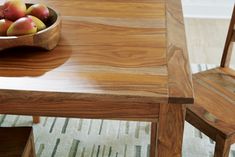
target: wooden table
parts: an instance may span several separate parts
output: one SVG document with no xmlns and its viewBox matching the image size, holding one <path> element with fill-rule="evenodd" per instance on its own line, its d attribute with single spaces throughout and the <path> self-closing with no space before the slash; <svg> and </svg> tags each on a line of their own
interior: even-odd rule
<svg viewBox="0 0 235 157">
<path fill-rule="evenodd" d="M 63 19 L 61 40 L 57 48 L 50 52 L 28 48 L 21 48 L 0 52 L 0 114 L 16 114 L 46 116 L 57 116 L 87 118 L 118 119 L 148 121 L 152 122 L 152 130 L 151 141 L 152 145 L 151 156 L 168 157 L 180 157 L 181 154 L 185 115 L 185 104 L 193 104 L 193 96 L 191 75 L 186 47 L 185 34 L 181 4 L 181 0 L 73 0 L 40 0 L 43 2 L 59 10 Z M 30 0 L 30 2 L 39 2 L 39 0 Z M 155 148 L 159 150 L 155 155 Z M 158 137 L 157 134 L 157 121 L 158 123 Z"/>
</svg>

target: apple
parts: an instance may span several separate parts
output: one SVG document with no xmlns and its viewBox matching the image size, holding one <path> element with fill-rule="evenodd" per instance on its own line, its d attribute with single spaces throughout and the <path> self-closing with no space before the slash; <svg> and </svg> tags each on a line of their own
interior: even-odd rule
<svg viewBox="0 0 235 157">
<path fill-rule="evenodd" d="M 8 28 L 7 33 L 8 36 L 18 36 L 31 34 L 35 34 L 37 32 L 37 28 L 35 24 L 31 18 L 25 17 L 23 17 L 17 20 Z"/>
</svg>

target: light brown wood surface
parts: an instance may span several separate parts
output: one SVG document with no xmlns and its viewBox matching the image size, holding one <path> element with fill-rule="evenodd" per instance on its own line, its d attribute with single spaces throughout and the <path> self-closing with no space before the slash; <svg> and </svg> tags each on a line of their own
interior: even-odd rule
<svg viewBox="0 0 235 157">
<path fill-rule="evenodd" d="M 158 142 L 157 149 L 158 151 L 156 157 L 182 157 L 182 151 L 183 133 L 184 129 L 185 111 L 186 113 L 185 107 L 181 105 L 165 104 L 161 104 L 160 107 L 159 120 L 158 137 L 157 144 Z M 169 124 L 171 125 L 166 125 Z"/>
<path fill-rule="evenodd" d="M 190 73 L 188 70 L 188 61 L 184 37 L 184 28 L 182 22 L 181 6 L 180 0 L 175 7 L 175 1 L 169 2 L 173 7 L 169 6 L 168 10 L 172 10 L 180 18 L 179 21 L 174 21 L 173 16 L 166 19 L 165 15 L 166 10 L 165 5 L 166 1 L 159 0 L 143 1 L 88 1 L 60 1 L 50 0 L 48 1 L 40 1 L 52 6 L 61 13 L 62 19 L 62 35 L 61 40 L 58 45 L 53 51 L 49 52 L 37 50 L 16 49 L 0 52 L 0 85 L 2 89 L 56 92 L 66 93 L 70 92 L 95 95 L 105 94 L 113 98 L 117 95 L 122 95 L 124 100 L 126 96 L 137 97 L 147 97 L 151 102 L 166 103 L 171 99 L 177 98 L 173 103 L 192 103 L 192 86 Z M 166 41 L 169 41 L 172 47 L 177 49 L 168 53 Z M 173 33 L 170 37 L 166 36 L 168 30 Z M 170 23 L 166 29 L 166 20 Z M 174 83 L 175 79 L 180 83 Z M 39 1 L 30 1 L 31 3 Z M 169 69 L 166 67 L 169 63 Z M 173 71 L 177 71 L 176 75 Z"/>
<path fill-rule="evenodd" d="M 235 117 L 234 113 L 235 109 L 235 95 L 234 91 L 235 87 L 235 72 L 231 70 L 226 70 L 229 68 L 218 68 L 196 74 L 194 77 L 195 101 L 195 105 L 187 107 L 189 110 L 189 114 L 193 114 L 201 118 L 197 118 L 199 122 L 193 122 L 195 118 L 187 119 L 193 123 L 198 123 L 197 127 L 208 128 L 206 132 L 212 139 L 216 140 L 216 135 L 220 134 L 219 135 L 224 138 L 227 138 L 235 135 Z M 203 125 L 200 125 L 202 120 L 207 124 Z"/>
<path fill-rule="evenodd" d="M 18 128 L 17 127 L 13 128 L 0 128 L 0 146 L 1 144 L 0 151 L 0 157 L 36 157 L 34 143 L 32 128 L 26 127 L 22 127 Z"/>
<path fill-rule="evenodd" d="M 166 16 L 167 22 L 166 20 L 167 30 L 167 52 L 168 74 L 168 84 L 169 102 L 172 103 L 178 102 L 184 104 L 187 99 L 189 103 L 193 103 L 192 96 L 193 98 L 191 71 L 189 66 L 189 62 L 187 50 L 185 32 L 183 14 L 182 9 L 182 5 L 180 0 L 166 0 Z"/>
<path fill-rule="evenodd" d="M 0 36 L 0 50 L 2 50 L 15 47 L 24 46 L 30 46 L 35 47 L 42 48 L 46 50 L 51 50 L 56 47 L 56 46 L 58 43 L 60 38 L 61 24 L 61 18 L 59 13 L 54 10 L 50 8 L 49 7 L 50 15 L 49 20 L 45 23 L 47 27 L 47 28 L 35 34 L 26 35 L 22 36 Z M 31 7 L 31 4 L 27 4 L 27 9 L 30 5 Z M 1 6 L 1 2 L 0 4 Z"/>
<path fill-rule="evenodd" d="M 184 104 L 193 103 L 193 93 L 191 76 L 186 45 L 181 0 L 98 0 L 72 0 L 68 1 L 62 0 L 32 0 L 31 3 L 42 2 L 58 10 L 61 14 L 62 22 L 61 39 L 57 47 L 50 52 L 28 48 L 18 48 L 0 52 L 0 113 L 23 114 L 41 116 L 58 116 L 88 118 L 139 120 L 150 121 L 156 123 L 159 118 L 159 138 L 157 138 L 156 128 L 151 130 L 153 135 L 151 153 L 157 155 L 155 151 L 158 147 L 158 157 L 181 156 L 184 122 Z M 156 137 L 159 142 L 156 147 Z M 174 127 L 175 133 L 171 132 Z"/>
<path fill-rule="evenodd" d="M 187 107 L 187 111 L 186 120 L 216 142 L 214 157 L 229 157 L 230 148 L 231 144 L 235 143 L 235 123 L 234 119 L 235 103 L 235 96 L 234 92 L 235 86 L 235 73 L 232 69 L 226 68 L 218 68 L 200 73 L 193 76 L 195 93 L 195 105 Z"/>
<path fill-rule="evenodd" d="M 194 80 L 195 100 L 195 105 L 191 106 L 188 106 L 187 111 L 186 120 L 216 142 L 215 153 L 214 157 L 228 157 L 230 149 L 231 144 L 235 144 L 235 118 L 234 114 L 235 108 L 235 95 L 234 91 L 235 87 L 235 71 L 231 69 L 227 68 L 218 68 L 199 73 L 193 76 Z"/>
</svg>

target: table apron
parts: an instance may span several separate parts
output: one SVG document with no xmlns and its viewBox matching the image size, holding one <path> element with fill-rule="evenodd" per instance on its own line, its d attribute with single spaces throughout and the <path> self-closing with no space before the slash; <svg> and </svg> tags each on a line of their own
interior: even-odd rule
<svg viewBox="0 0 235 157">
<path fill-rule="evenodd" d="M 80 118 L 103 119 L 131 120 L 135 121 L 148 121 L 153 122 L 157 121 L 159 114 L 159 104 L 127 103 L 121 103 L 117 104 L 117 103 L 106 102 L 104 101 L 95 103 L 91 101 L 75 102 L 72 101 L 68 102 L 55 102 L 49 103 L 33 102 L 35 103 L 28 102 L 24 102 L 16 103 L 8 101 L 2 104 L 0 100 L 0 114 L 28 115 L 35 116 L 44 116 L 63 117 Z"/>
</svg>

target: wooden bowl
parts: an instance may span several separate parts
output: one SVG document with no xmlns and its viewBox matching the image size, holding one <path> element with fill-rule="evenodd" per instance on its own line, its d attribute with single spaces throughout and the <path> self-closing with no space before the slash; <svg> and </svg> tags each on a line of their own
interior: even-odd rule
<svg viewBox="0 0 235 157">
<path fill-rule="evenodd" d="M 60 14 L 53 9 L 49 7 L 48 7 L 50 12 L 50 16 L 45 24 L 46 24 L 47 28 L 34 34 L 19 36 L 0 36 L 0 50 L 6 49 L 9 48 L 25 46 L 36 47 L 42 48 L 47 50 L 51 50 L 56 47 L 56 46 L 58 43 L 60 38 L 61 26 L 61 18 Z M 27 8 L 33 4 L 26 4 Z"/>
</svg>

